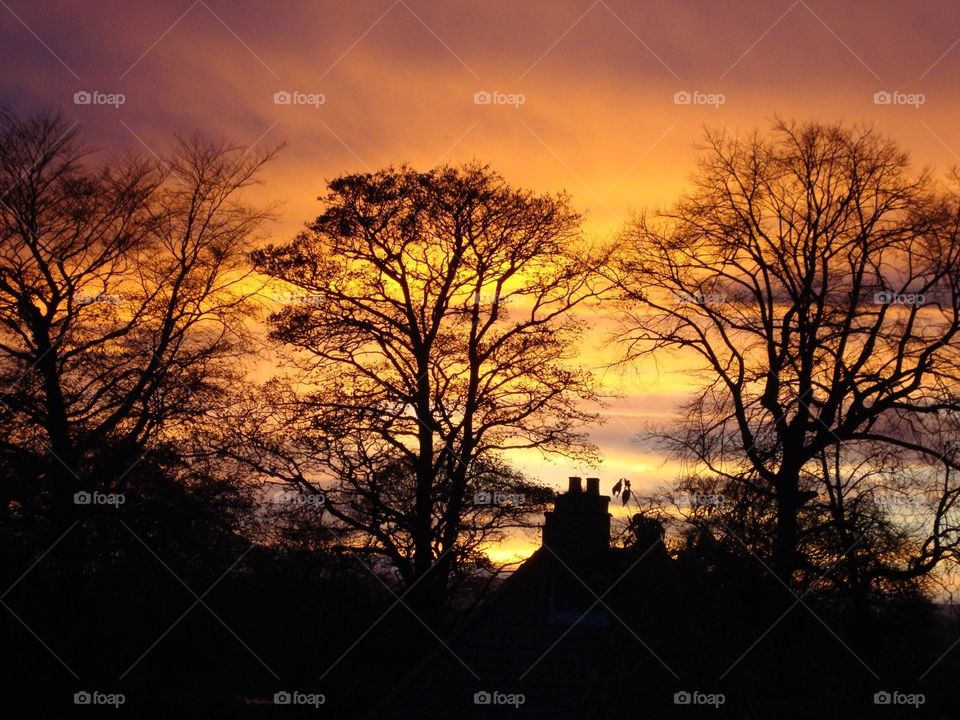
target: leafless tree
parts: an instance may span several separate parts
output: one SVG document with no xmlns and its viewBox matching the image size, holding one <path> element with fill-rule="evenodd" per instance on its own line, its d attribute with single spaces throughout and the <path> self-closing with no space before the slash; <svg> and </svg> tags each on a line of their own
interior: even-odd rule
<svg viewBox="0 0 960 720">
<path fill-rule="evenodd" d="M 376 453 L 365 429 L 327 428 L 314 411 L 304 412 L 305 401 L 287 384 L 276 378 L 252 392 L 247 401 L 225 414 L 208 446 L 217 445 L 226 458 L 243 463 L 267 481 L 265 491 L 272 513 L 266 522 L 274 543 L 333 554 L 347 554 L 405 585 L 415 583 L 416 479 L 405 459 L 390 447 Z M 536 528 L 554 495 L 549 488 L 530 480 L 493 455 L 475 460 L 466 478 L 465 498 L 453 547 L 449 548 L 449 599 L 459 604 L 476 598 L 505 571 L 519 564 L 517 560 L 491 561 L 486 552 L 515 533 Z M 447 532 L 442 508 L 450 490 L 448 477 L 438 477 L 433 489 L 434 517 L 430 527 L 432 547 L 439 548 Z"/>
<path fill-rule="evenodd" d="M 957 456 L 952 419 L 957 409 L 960 314 L 960 252 L 957 195 L 928 171 L 914 172 L 905 152 L 870 128 L 778 122 L 771 133 L 740 137 L 708 132 L 691 192 L 660 216 L 640 216 L 623 236 L 626 251 L 616 271 L 626 318 L 622 336 L 630 359 L 644 353 L 680 352 L 700 361 L 701 385 L 680 416 L 679 426 L 662 435 L 673 452 L 688 461 L 690 473 L 744 486 L 770 505 L 775 518 L 771 555 L 782 578 L 802 570 L 817 575 L 855 550 L 854 544 L 869 530 L 857 515 L 859 503 L 889 487 L 906 494 L 934 491 L 922 538 L 906 557 L 888 555 L 871 564 L 871 579 L 917 577 L 956 553 Z M 839 541 L 830 556 L 817 558 L 803 549 L 812 529 L 802 518 L 817 504 L 824 508 Z M 887 513 L 884 521 L 902 528 L 903 516 Z M 938 479 L 921 481 L 922 470 Z"/>
<path fill-rule="evenodd" d="M 339 178 L 330 183 L 323 214 L 290 244 L 255 252 L 256 267 L 288 288 L 287 304 L 271 318 L 274 338 L 296 350 L 307 377 L 295 403 L 314 431 L 310 453 L 333 477 L 329 511 L 345 523 L 360 524 L 375 538 L 382 522 L 399 523 L 408 538 L 411 568 L 406 572 L 422 610 L 441 606 L 464 521 L 474 510 L 468 490 L 483 491 L 482 479 L 505 451 L 522 449 L 582 458 L 595 456 L 582 427 L 598 419 L 585 405 L 598 399 L 590 374 L 576 365 L 577 341 L 584 326 L 572 311 L 598 295 L 603 255 L 584 244 L 577 216 L 566 197 L 541 196 L 513 188 L 485 166 L 471 165 L 418 172 L 405 167 Z M 377 543 L 403 568 L 402 556 L 388 549 L 397 541 L 380 536 Z"/>
<path fill-rule="evenodd" d="M 8 489 L 8 497 L 36 497 L 52 491 L 56 506 L 69 505 L 71 493 L 121 482 L 128 467 L 153 438 L 182 437 L 207 411 L 234 376 L 234 361 L 243 349 L 252 286 L 247 253 L 266 214 L 249 206 L 241 196 L 276 150 L 255 151 L 197 137 L 178 140 L 165 160 L 116 159 L 98 166 L 72 126 L 56 115 L 44 114 L 24 120 L 5 110 L 0 115 L 0 372 L 2 378 L 0 455 L 21 487 Z M 106 447 L 127 449 L 129 455 L 101 453 Z"/>
</svg>

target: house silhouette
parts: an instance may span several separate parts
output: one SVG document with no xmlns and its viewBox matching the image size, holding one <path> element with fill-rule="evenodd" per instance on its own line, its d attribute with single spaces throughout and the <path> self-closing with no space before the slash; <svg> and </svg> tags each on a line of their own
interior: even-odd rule
<svg viewBox="0 0 960 720">
<path fill-rule="evenodd" d="M 541 546 L 488 599 L 447 636 L 420 664 L 412 668 L 368 717 L 415 718 L 474 718 L 509 717 L 590 718 L 622 717 L 622 708 L 637 701 L 630 677 L 643 672 L 647 683 L 660 683 L 663 702 L 672 707 L 671 670 L 659 658 L 669 640 L 657 625 L 658 605 L 669 602 L 673 560 L 668 556 L 660 529 L 635 522 L 635 543 L 625 548 L 610 547 L 610 497 L 599 493 L 600 479 L 571 477 L 567 491 L 556 496 L 553 510 L 546 513 Z"/>
</svg>

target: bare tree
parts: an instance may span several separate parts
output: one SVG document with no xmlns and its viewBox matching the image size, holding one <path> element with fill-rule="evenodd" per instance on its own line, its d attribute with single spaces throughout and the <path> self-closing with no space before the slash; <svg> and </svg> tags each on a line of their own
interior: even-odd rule
<svg viewBox="0 0 960 720">
<path fill-rule="evenodd" d="M 415 582 L 416 478 L 404 457 L 388 446 L 376 453 L 366 428 L 329 427 L 312 407 L 305 413 L 306 400 L 276 378 L 251 394 L 247 401 L 225 415 L 209 445 L 217 445 L 225 457 L 246 464 L 267 481 L 266 497 L 272 498 L 273 529 L 281 532 L 280 542 L 298 541 L 299 547 L 348 554 L 396 577 L 400 584 L 410 585 Z M 458 602 L 477 596 L 504 571 L 520 563 L 514 559 L 493 563 L 486 555 L 490 548 L 508 539 L 512 533 L 536 528 L 554 495 L 550 489 L 527 478 L 494 455 L 475 459 L 466 477 L 465 501 L 457 520 L 459 527 L 453 546 L 445 551 L 450 559 L 449 598 Z M 442 511 L 450 490 L 450 478 L 440 476 L 433 486 L 434 518 L 430 525 L 431 545 L 438 549 L 448 532 Z"/>
<path fill-rule="evenodd" d="M 878 561 L 872 567 L 873 579 L 923 575 L 956 550 L 957 455 L 948 421 L 957 408 L 960 313 L 960 252 L 957 199 L 926 171 L 914 172 L 899 146 L 868 128 L 778 122 L 771 133 L 743 138 L 708 132 L 692 191 L 659 217 L 639 217 L 623 236 L 627 251 L 618 268 L 628 358 L 669 349 L 699 359 L 703 384 L 681 414 L 680 426 L 662 436 L 694 475 L 708 475 L 745 486 L 769 501 L 776 520 L 771 553 L 781 576 L 791 578 L 798 569 L 817 574 L 848 554 L 867 528 L 854 520 L 856 500 L 897 483 L 904 493 L 935 489 L 925 533 L 914 554 Z M 817 502 L 827 508 L 837 535 L 850 542 L 819 562 L 804 548 L 803 514 Z M 940 473 L 937 483 L 917 482 L 920 467 Z"/>
<path fill-rule="evenodd" d="M 584 405 L 598 399 L 589 373 L 576 366 L 577 340 L 584 327 L 572 311 L 597 295 L 602 256 L 582 242 L 578 217 L 565 197 L 540 196 L 512 188 L 484 166 L 440 167 L 422 174 L 406 167 L 338 178 L 330 183 L 324 213 L 291 243 L 257 252 L 253 257 L 260 271 L 295 288 L 291 301 L 271 318 L 274 338 L 297 350 L 310 389 L 299 396 L 297 408 L 326 441 L 313 441 L 312 454 L 332 474 L 344 506 L 331 502 L 330 512 L 349 524 L 362 515 L 366 530 L 376 536 L 381 513 L 402 513 L 413 565 L 408 574 L 420 607 L 428 613 L 443 603 L 455 549 L 472 502 L 468 492 L 503 452 L 522 449 L 585 458 L 595 453 L 581 427 L 598 419 Z M 358 516 L 352 498 L 361 498 L 367 509 Z"/>
<path fill-rule="evenodd" d="M 0 114 L 0 371 L 3 383 L 0 455 L 22 484 L 20 495 L 39 497 L 38 490 L 53 490 L 60 506 L 69 505 L 71 492 L 121 482 L 126 470 L 152 438 L 186 432 L 224 390 L 242 346 L 252 287 L 247 253 L 265 214 L 248 206 L 240 197 L 274 151 L 255 152 L 198 137 L 178 140 L 168 158 L 157 162 L 126 158 L 95 167 L 75 128 L 53 114 L 23 120 L 6 111 Z M 126 448 L 128 456 L 100 453 L 105 447 Z"/>
</svg>

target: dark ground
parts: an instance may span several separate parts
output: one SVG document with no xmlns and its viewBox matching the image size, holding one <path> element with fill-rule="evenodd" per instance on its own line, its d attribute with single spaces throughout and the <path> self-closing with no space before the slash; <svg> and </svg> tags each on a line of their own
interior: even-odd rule
<svg viewBox="0 0 960 720">
<path fill-rule="evenodd" d="M 0 613 L 4 718 L 111 717 L 361 717 L 780 718 L 958 718 L 957 684 L 960 648 L 934 663 L 960 636 L 960 623 L 938 616 L 922 602 L 889 608 L 865 620 L 840 607 L 806 597 L 801 604 L 781 585 L 758 572 L 726 577 L 671 561 L 639 563 L 606 595 L 610 575 L 599 573 L 589 581 L 604 601 L 580 624 L 545 624 L 535 619 L 548 585 L 567 572 L 543 559 L 530 565 L 475 614 L 436 627 L 447 649 L 354 558 L 252 547 L 237 536 L 212 531 L 194 518 L 174 514 L 161 523 L 129 508 L 80 522 L 44 555 L 65 529 L 8 523 L 3 526 L 3 604 Z M 475 705 L 474 693 L 486 690 L 525 696 L 521 707 Z M 124 695 L 123 707 L 74 705 L 74 694 L 82 691 Z M 283 691 L 325 695 L 320 707 L 274 705 L 274 694 Z M 675 705 L 675 692 L 723 693 L 722 707 Z M 875 692 L 923 693 L 922 707 L 875 705 Z M 518 675 L 547 652 L 522 681 Z"/>
</svg>

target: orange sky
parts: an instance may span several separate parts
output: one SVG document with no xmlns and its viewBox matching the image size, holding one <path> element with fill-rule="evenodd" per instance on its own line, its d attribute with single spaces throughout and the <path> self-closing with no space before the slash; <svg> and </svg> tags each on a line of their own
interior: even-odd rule
<svg viewBox="0 0 960 720">
<path fill-rule="evenodd" d="M 290 146 L 265 173 L 262 199 L 284 203 L 271 235 L 280 242 L 317 213 L 324 181 L 340 174 L 407 162 L 418 167 L 477 158 L 489 162 L 512 183 L 542 191 L 569 190 L 592 236 L 609 237 L 636 210 L 669 204 L 682 190 L 695 158 L 691 147 L 706 124 L 742 131 L 766 125 L 771 117 L 872 122 L 901 141 L 919 163 L 945 170 L 959 160 L 960 5 L 955 1 L 843 3 L 813 0 L 754 2 L 567 0 L 461 2 L 456 0 L 380 0 L 365 2 L 178 0 L 172 2 L 8 0 L 0 8 L 0 100 L 23 112 L 50 105 L 84 126 L 88 140 L 109 151 L 162 152 L 173 131 L 219 133 L 245 145 L 287 140 Z M 690 382 L 670 358 L 621 379 L 610 371 L 603 381 L 626 397 L 608 410 L 609 422 L 593 434 L 607 458 L 599 473 L 606 487 L 623 475 L 642 488 L 671 478 L 674 468 L 632 440 L 645 422 L 669 416 Z M 558 487 L 567 474 L 593 474 L 591 470 L 519 455 L 515 462 Z M 124 94 L 122 106 L 73 104 L 77 91 Z M 723 104 L 675 104 L 677 92 L 723 95 Z M 922 104 L 875 104 L 875 92 L 922 95 Z M 322 104 L 274 104 L 278 91 L 323 97 Z M 513 104 L 475 104 L 476 92 L 524 96 Z M 602 350 L 584 357 L 586 364 L 599 365 L 613 356 Z"/>
</svg>

